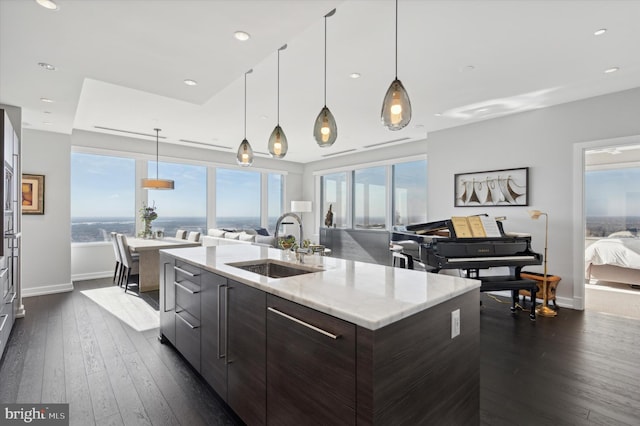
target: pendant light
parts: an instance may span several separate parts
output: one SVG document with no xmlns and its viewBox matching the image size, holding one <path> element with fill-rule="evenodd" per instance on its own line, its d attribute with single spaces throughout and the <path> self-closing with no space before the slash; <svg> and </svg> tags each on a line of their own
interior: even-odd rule
<svg viewBox="0 0 640 426">
<path fill-rule="evenodd" d="M 237 153 L 237 161 L 240 166 L 247 167 L 251 166 L 253 162 L 254 158 L 253 151 L 246 137 L 246 111 L 247 107 L 246 84 L 246 76 L 254 71 L 251 69 L 244 74 L 244 138 L 239 147 Z"/>
<path fill-rule="evenodd" d="M 286 136 L 279 123 L 279 89 L 280 53 L 281 51 L 287 49 L 287 44 L 278 49 L 277 56 L 277 125 L 274 129 L 268 141 L 268 151 L 273 158 L 283 158 L 286 154 L 288 150 L 288 144 Z"/>
<path fill-rule="evenodd" d="M 158 155 L 159 147 L 159 132 L 161 129 L 155 127 L 156 135 L 156 179 L 147 178 L 142 180 L 142 189 L 165 190 L 174 190 L 174 181 L 166 179 L 159 179 L 158 169 L 159 165 L 159 159 Z"/>
<path fill-rule="evenodd" d="M 324 16 L 324 97 L 324 106 L 317 117 L 314 126 L 313 134 L 316 141 L 320 147 L 328 147 L 333 145 L 337 138 L 337 126 L 333 115 L 326 105 L 326 73 L 327 51 L 327 39 L 326 35 L 327 31 L 327 18 L 333 16 L 337 10 L 335 8 Z"/>
<path fill-rule="evenodd" d="M 412 113 L 411 106 L 408 94 L 401 81 L 397 78 L 398 48 L 398 0 L 396 0 L 395 5 L 395 79 L 391 84 L 384 97 L 381 114 L 381 119 L 385 127 L 393 131 L 402 129 L 410 122 Z"/>
</svg>

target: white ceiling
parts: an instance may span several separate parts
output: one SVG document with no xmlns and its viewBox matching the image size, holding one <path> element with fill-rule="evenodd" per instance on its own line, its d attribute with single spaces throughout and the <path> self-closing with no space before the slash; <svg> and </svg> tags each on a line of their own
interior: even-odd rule
<svg viewBox="0 0 640 426">
<path fill-rule="evenodd" d="M 430 132 L 512 113 L 640 87 L 640 1 L 408 0 L 399 1 L 399 75 L 410 95 L 414 117 L 407 128 L 391 133 L 379 124 L 382 98 L 394 76 L 394 0 L 125 0 L 57 0 L 59 11 L 49 11 L 32 0 L 0 0 L 0 102 L 23 107 L 23 127 L 65 133 L 78 129 L 125 135 L 99 127 L 151 134 L 159 126 L 165 142 L 180 143 L 180 139 L 227 147 L 226 152 L 234 152 L 243 138 L 243 73 L 252 67 L 255 71 L 247 77 L 247 137 L 256 152 L 267 152 L 267 140 L 276 123 L 276 50 L 286 43 L 280 62 L 280 122 L 290 142 L 286 160 L 305 163 L 348 150 L 366 150 L 365 146 L 400 139 L 396 144 L 424 138 Z M 327 105 L 337 119 L 338 141 L 330 148 L 318 148 L 312 136 L 313 122 L 323 106 L 323 16 L 335 6 L 337 13 L 328 20 Z M 248 31 L 253 37 L 245 43 L 232 38 L 235 30 Z M 54 64 L 58 69 L 50 72 L 38 66 L 39 61 Z M 182 82 L 189 77 L 200 84 L 191 88 Z M 605 68 L 620 67 L 618 72 L 604 74 Z M 605 35 L 593 35 L 598 28 L 607 28 Z M 52 98 L 55 103 L 41 103 L 41 97 Z M 359 80 L 348 77 L 353 72 L 361 73 Z"/>
</svg>

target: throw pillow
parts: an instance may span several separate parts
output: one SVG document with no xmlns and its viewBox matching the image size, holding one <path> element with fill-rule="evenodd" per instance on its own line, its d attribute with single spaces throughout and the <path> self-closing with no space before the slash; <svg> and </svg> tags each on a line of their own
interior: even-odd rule
<svg viewBox="0 0 640 426">
<path fill-rule="evenodd" d="M 227 239 L 235 239 L 235 240 L 239 239 L 239 237 L 240 233 L 236 232 L 227 232 L 224 234 L 224 238 Z"/>
<path fill-rule="evenodd" d="M 238 239 L 241 241 L 255 242 L 255 235 L 251 235 L 245 232 L 241 232 Z"/>
<path fill-rule="evenodd" d="M 220 229 L 209 229 L 208 231 L 208 235 L 214 237 L 224 237 L 225 233 L 225 231 Z"/>
<path fill-rule="evenodd" d="M 255 243 L 257 244 L 268 245 L 274 247 L 275 247 L 275 238 L 274 236 L 270 236 L 256 235 L 255 238 Z"/>
</svg>

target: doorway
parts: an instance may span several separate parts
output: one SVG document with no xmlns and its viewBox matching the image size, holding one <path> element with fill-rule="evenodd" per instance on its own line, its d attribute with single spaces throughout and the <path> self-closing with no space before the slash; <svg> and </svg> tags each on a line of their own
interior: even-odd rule
<svg viewBox="0 0 640 426">
<path fill-rule="evenodd" d="M 611 143 L 584 149 L 582 169 L 583 194 L 582 229 L 584 253 L 584 305 L 587 310 L 631 318 L 640 319 L 640 145 L 639 141 L 624 143 Z"/>
</svg>

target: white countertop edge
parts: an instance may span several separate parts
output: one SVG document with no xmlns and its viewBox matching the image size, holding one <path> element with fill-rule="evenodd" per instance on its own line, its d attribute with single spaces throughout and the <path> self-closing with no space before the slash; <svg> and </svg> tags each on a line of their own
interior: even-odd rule
<svg viewBox="0 0 640 426">
<path fill-rule="evenodd" d="M 428 301 L 419 304 L 407 303 L 401 311 L 397 311 L 391 314 L 383 315 L 378 314 L 378 318 L 374 320 L 352 312 L 322 303 L 310 298 L 301 296 L 276 286 L 278 282 L 292 278 L 277 279 L 271 278 L 262 278 L 263 282 L 252 280 L 242 276 L 245 272 L 238 270 L 238 274 L 225 264 L 243 260 L 236 259 L 224 263 L 225 269 L 217 268 L 203 262 L 192 255 L 192 248 L 179 249 L 168 248 L 161 251 L 171 255 L 178 259 L 189 263 L 208 271 L 225 277 L 277 296 L 363 327 L 370 330 L 376 330 L 417 313 L 466 293 L 480 288 L 480 280 L 450 276 L 446 277 L 464 281 L 467 285 L 443 293 L 437 297 L 430 297 Z M 392 268 L 379 265 L 375 266 L 386 268 Z M 334 271 L 324 270 L 329 273 Z M 278 259 L 270 256 L 268 258 Z M 292 262 L 293 267 L 297 265 Z M 354 262 L 361 264 L 363 262 Z"/>
</svg>

